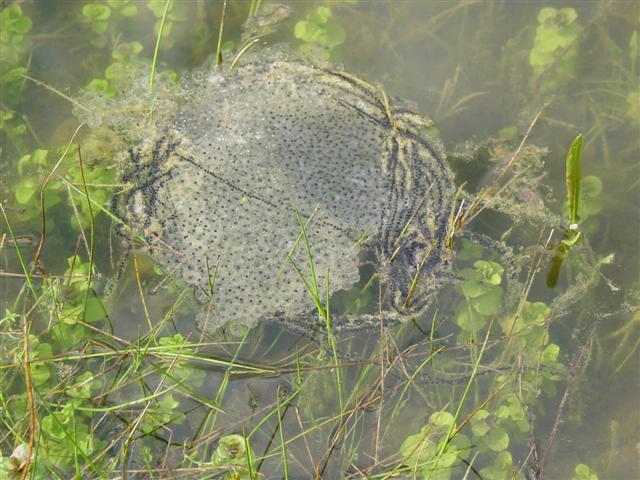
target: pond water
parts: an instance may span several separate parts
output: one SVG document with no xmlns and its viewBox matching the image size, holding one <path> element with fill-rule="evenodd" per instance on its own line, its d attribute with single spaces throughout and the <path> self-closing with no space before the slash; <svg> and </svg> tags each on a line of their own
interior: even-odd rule
<svg viewBox="0 0 640 480">
<path fill-rule="evenodd" d="M 0 477 L 71 478 L 333 478 L 628 479 L 640 476 L 639 286 L 640 84 L 638 75 L 640 7 L 631 1 L 541 2 L 296 1 L 286 5 L 254 1 L 109 1 L 101 2 L 4 2 L 0 16 L 1 149 L 0 290 Z M 357 155 L 369 134 L 385 148 L 409 130 L 402 118 L 411 118 L 412 145 L 427 145 L 443 155 L 459 190 L 445 199 L 452 205 L 444 240 L 381 255 L 382 238 L 393 236 L 386 223 L 362 226 L 387 206 L 384 155 L 368 164 Z M 198 85 L 237 81 L 232 73 L 283 56 L 304 66 L 314 64 L 369 92 L 373 100 L 356 105 L 392 120 L 383 130 L 327 113 L 324 142 L 314 143 L 312 170 L 278 165 L 260 128 L 262 115 L 294 115 L 277 132 L 294 142 L 305 137 L 304 105 L 321 114 L 352 99 L 353 92 L 300 102 L 287 114 L 291 99 L 273 100 L 248 86 L 231 85 L 206 95 Z M 266 191 L 261 179 L 271 174 L 288 189 L 271 188 L 267 199 L 290 208 L 253 211 L 236 223 L 234 215 L 217 215 L 222 187 L 194 182 L 184 197 L 201 203 L 198 213 L 185 215 L 167 199 L 152 221 L 140 222 L 140 203 L 165 192 L 155 176 L 152 189 L 136 189 L 147 176 L 146 164 L 134 165 L 135 151 L 149 158 L 169 127 L 190 138 L 179 154 L 199 161 L 193 146 L 235 141 L 227 150 L 265 160 L 244 159 L 254 177 L 234 176 L 234 166 L 213 165 L 231 192 L 246 192 L 225 206 L 245 206 Z M 228 284 L 222 329 L 201 327 L 217 313 L 215 301 L 193 292 L 188 266 L 198 263 L 205 289 Z M 340 182 L 343 169 L 364 182 L 351 207 L 342 209 L 337 195 L 303 182 L 325 178 Z M 441 202 L 430 189 L 417 193 L 420 178 L 415 167 L 411 194 L 420 199 L 398 237 L 421 235 L 412 217 L 422 215 L 429 232 L 429 213 Z M 581 173 L 568 182 L 566 154 L 578 134 L 583 134 Z M 313 225 L 311 212 L 317 203 L 320 219 L 359 227 L 354 239 Z M 204 256 L 176 241 L 175 217 L 185 229 L 194 221 L 193 241 L 210 249 Z M 219 107 L 231 95 L 242 127 L 208 129 L 209 110 L 219 126 L 232 116 Z M 433 249 L 441 250 L 448 269 L 427 278 L 420 270 Z M 271 225 L 258 245 L 243 246 L 253 223 Z M 181 168 L 187 185 L 194 175 L 179 160 L 168 158 L 158 171 Z M 579 179 L 578 217 L 571 217 L 566 198 Z M 233 290 L 259 289 L 260 307 Z M 224 254 L 241 255 L 250 252 L 225 270 Z M 276 250 L 270 233 L 298 253 Z M 283 277 L 297 294 L 270 286 Z M 342 149 L 320 164 L 340 135 Z M 428 298 L 424 308 L 408 308 L 414 299 Z M 206 230 L 229 227 L 230 237 Z M 577 241 L 568 226 L 575 222 L 581 234 Z M 297 317 L 280 312 L 292 302 Z M 391 300 L 396 285 L 404 301 Z M 352 128 L 361 142 L 347 142 Z M 253 138 L 252 148 L 233 149 Z M 314 276 L 309 251 L 319 267 Z"/>
</svg>

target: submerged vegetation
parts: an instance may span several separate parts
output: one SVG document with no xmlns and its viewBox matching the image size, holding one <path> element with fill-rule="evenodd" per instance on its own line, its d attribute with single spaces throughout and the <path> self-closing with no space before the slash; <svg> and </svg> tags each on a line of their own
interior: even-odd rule
<svg viewBox="0 0 640 480">
<path fill-rule="evenodd" d="M 617 458 L 635 456 L 636 433 L 617 418 L 593 415 L 594 408 L 634 412 L 633 389 L 624 378 L 640 352 L 637 271 L 637 208 L 640 107 L 637 8 L 628 2 L 599 2 L 580 8 L 526 6 L 507 10 L 495 2 L 421 5 L 399 1 L 376 8 L 361 1 L 295 3 L 293 10 L 264 2 L 198 2 L 109 0 L 83 3 L 9 2 L 0 11 L 0 133 L 2 137 L 0 191 L 0 292 L 0 478 L 271 478 L 572 478 L 579 480 L 638 475 Z M 199 308 L 190 289 L 150 261 L 142 234 L 122 220 L 112 201 L 129 188 L 118 169 L 130 144 L 109 127 L 142 108 L 150 125 L 172 108 L 166 99 L 179 80 L 205 61 L 236 69 L 238 55 L 249 55 L 261 44 L 289 43 L 314 61 L 344 62 L 348 71 L 383 80 L 388 91 L 417 100 L 436 123 L 421 131 L 447 145 L 460 188 L 449 224 L 447 245 L 455 254 L 453 277 L 428 312 L 392 330 L 381 327 L 355 335 L 339 335 L 331 321 L 342 312 L 377 312 L 379 290 L 375 275 L 361 267 L 361 282 L 348 291 L 328 296 L 331 272 L 315 272 L 313 243 L 307 240 L 305 218 L 298 216 L 301 244 L 311 277 L 297 269 L 316 309 L 322 334 L 293 332 L 267 324 L 207 334 L 195 327 Z M 568 452 L 557 433 L 598 439 Z M 118 87 L 143 71 L 148 81 L 134 92 L 121 92 Z M 621 398 L 609 398 L 596 384 L 606 378 Z M 82 124 L 70 112 L 101 112 Z M 119 108 L 109 112 L 97 100 L 106 98 Z M 211 290 L 215 286 L 217 266 L 210 264 Z"/>
</svg>

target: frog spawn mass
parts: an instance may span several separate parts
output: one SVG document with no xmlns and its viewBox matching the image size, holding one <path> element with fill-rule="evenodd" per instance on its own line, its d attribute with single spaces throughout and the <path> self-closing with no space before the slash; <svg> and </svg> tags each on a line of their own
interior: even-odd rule
<svg viewBox="0 0 640 480">
<path fill-rule="evenodd" d="M 383 290 L 385 312 L 397 319 L 420 310 L 429 300 L 447 266 L 446 228 L 450 219 L 454 194 L 452 175 L 438 153 L 418 131 L 427 121 L 399 101 L 389 100 L 382 90 L 343 72 L 288 60 L 246 62 L 231 73 L 210 73 L 187 80 L 181 86 L 177 109 L 165 119 L 158 118 L 150 140 L 132 148 L 121 178 L 132 186 L 120 201 L 128 221 L 142 232 L 149 244 L 151 257 L 164 269 L 195 288 L 198 298 L 208 305 L 205 328 L 211 330 L 230 322 L 251 326 L 262 319 L 279 318 L 292 321 L 313 318 L 314 302 L 308 290 L 314 283 L 300 222 L 305 225 L 320 300 L 339 290 L 349 289 L 360 279 L 359 266 L 364 258 L 374 258 L 376 272 Z M 334 319 L 335 326 L 358 325 L 362 319 Z"/>
</svg>

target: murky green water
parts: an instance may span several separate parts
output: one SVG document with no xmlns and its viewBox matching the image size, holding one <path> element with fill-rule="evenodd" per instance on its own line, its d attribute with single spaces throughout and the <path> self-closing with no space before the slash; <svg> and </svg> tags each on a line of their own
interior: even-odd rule
<svg viewBox="0 0 640 480">
<path fill-rule="evenodd" d="M 111 477 L 127 470 L 132 478 L 314 478 L 535 478 L 541 468 L 545 478 L 636 478 L 639 473 L 638 360 L 638 195 L 640 168 L 639 8 L 633 2 L 292 2 L 290 16 L 254 44 L 241 39 L 241 26 L 256 3 L 228 1 L 222 45 L 223 66 L 232 64 L 236 50 L 282 44 L 322 62 L 327 60 L 381 88 L 385 96 L 411 100 L 435 125 L 421 133 L 444 147 L 457 182 L 469 193 L 456 199 L 465 211 L 498 177 L 497 204 L 454 232 L 455 269 L 428 310 L 382 336 L 378 328 L 331 337 L 266 321 L 253 330 L 203 334 L 196 324 L 203 307 L 191 298 L 190 290 L 156 269 L 140 237 L 119 226 L 110 198 L 125 190 L 116 166 L 130 145 L 110 130 L 83 127 L 76 136 L 79 91 L 88 88 L 115 102 L 130 95 L 113 89 L 142 59 L 149 68 L 166 2 L 32 2 L 3 5 L 0 27 L 2 170 L 1 268 L 0 473 L 15 475 L 31 448 L 34 478 Z M 223 2 L 173 1 L 165 22 L 156 71 L 179 82 L 215 54 Z M 552 247 L 561 239 L 566 212 L 565 156 L 578 133 L 584 133 L 580 230 L 583 238 L 568 252 L 555 289 L 546 286 Z M 331 311 L 376 314 L 379 283 L 367 256 L 360 269 L 361 283 L 331 298 Z M 464 239 L 466 231 L 491 237 L 485 248 Z M 31 362 L 28 376 L 23 369 L 26 328 Z M 271 17 L 265 13 L 253 24 L 271 29 Z M 500 172 L 517 151 L 516 163 L 503 178 Z M 114 114 L 131 119 L 126 100 Z M 513 247 L 517 268 L 499 246 Z M 251 455 L 243 455 L 244 439 L 249 439 Z"/>
</svg>

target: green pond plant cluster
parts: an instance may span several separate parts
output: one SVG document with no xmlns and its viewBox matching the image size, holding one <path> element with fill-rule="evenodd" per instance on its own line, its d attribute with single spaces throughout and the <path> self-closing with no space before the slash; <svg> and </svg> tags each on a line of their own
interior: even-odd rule
<svg viewBox="0 0 640 480">
<path fill-rule="evenodd" d="M 229 66 L 238 48 L 252 48 L 252 43 L 232 31 L 252 15 L 270 26 L 268 32 L 315 60 L 343 61 L 351 40 L 351 27 L 340 20 L 366 1 L 298 3 L 276 32 L 264 16 L 275 8 L 260 0 L 219 2 L 213 10 L 204 2 L 110 0 L 52 5 L 35 2 L 4 2 L 0 14 L 0 125 L 2 165 L 0 235 L 3 273 L 11 273 L 0 313 L 0 478 L 112 478 L 125 472 L 129 478 L 294 478 L 293 470 L 319 478 L 337 471 L 346 478 L 479 478 L 489 480 L 538 478 L 540 466 L 529 447 L 532 438 L 540 441 L 536 452 L 541 456 L 545 438 L 535 429 L 537 417 L 553 418 L 563 393 L 580 373 L 566 367 L 574 358 L 549 327 L 588 286 L 596 285 L 612 257 L 596 257 L 588 243 L 603 230 L 607 181 L 593 174 L 586 175 L 586 150 L 603 141 L 607 161 L 606 129 L 597 115 L 593 128 L 558 147 L 566 161 L 558 175 L 564 190 L 555 206 L 563 228 L 541 249 L 533 241 L 518 260 L 527 274 L 520 290 L 513 294 L 512 266 L 502 254 L 463 238 L 451 242 L 456 254 L 456 281 L 449 287 L 453 305 L 433 312 L 428 351 L 385 392 L 384 379 L 398 345 L 389 342 L 359 358 L 357 347 L 331 334 L 332 300 L 319 297 L 317 286 L 308 288 L 328 333 L 324 345 L 314 344 L 302 354 L 279 347 L 280 336 L 260 328 L 220 339 L 177 331 L 176 325 L 195 312 L 188 290 L 149 263 L 142 245 L 112 209 L 112 198 L 128 186 L 120 185 L 114 159 L 127 148 L 107 127 L 71 129 L 72 135 L 41 136 L 43 122 L 36 118 L 29 96 L 39 91 L 68 104 L 76 102 L 73 91 L 34 74 L 34 48 L 45 42 L 67 41 L 70 30 L 80 29 L 82 37 L 72 48 L 80 62 L 81 88 L 118 98 L 117 81 L 142 63 L 172 81 L 183 68 L 158 59 L 187 55 L 191 61 L 215 56 Z M 542 8 L 527 20 L 526 32 L 515 36 L 502 60 L 503 72 L 529 96 L 561 95 L 579 87 L 582 66 L 580 60 L 589 23 L 576 8 Z M 622 48 L 609 39 L 601 40 L 621 70 L 612 101 L 616 122 L 639 126 L 640 98 L 637 82 L 638 39 L 636 30 Z M 104 292 L 127 292 L 138 320 L 127 338 L 116 332 L 117 312 Z M 515 116 L 493 134 L 516 151 L 518 142 L 528 138 Z M 570 467 L 573 480 L 594 480 L 600 477 L 587 455 Z M 554 297 L 529 295 L 538 276 L 546 276 L 549 285 L 562 284 L 567 291 Z M 462 364 L 468 374 L 455 383 L 419 383 Z M 357 308 L 375 299 L 374 289 L 368 285 L 345 296 Z M 621 369 L 639 347 L 625 340 L 613 359 Z M 636 320 L 619 328 L 626 340 L 640 323 Z M 123 249 L 132 248 L 126 267 L 117 264 Z M 449 333 L 450 343 L 438 343 L 438 326 Z M 162 309 L 153 307 L 159 291 L 168 300 Z M 434 22 L 444 22 L 458 11 L 446 9 Z M 509 191 L 516 197 L 533 194 L 529 187 Z M 371 436 L 375 436 L 375 459 L 368 451 Z M 45 26 L 48 15 L 61 19 L 52 27 Z M 206 20 L 187 29 L 193 15 Z M 276 351 L 278 362 L 261 363 Z M 586 89 L 582 101 L 600 92 Z M 517 60 L 529 70 L 509 68 Z M 313 245 L 305 245 L 311 262 Z"/>
</svg>

